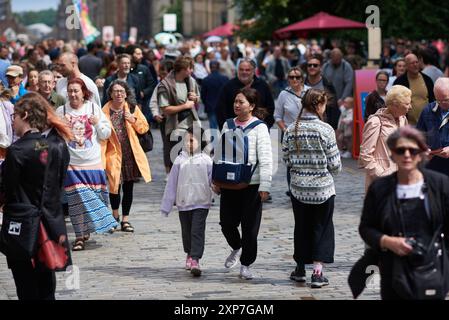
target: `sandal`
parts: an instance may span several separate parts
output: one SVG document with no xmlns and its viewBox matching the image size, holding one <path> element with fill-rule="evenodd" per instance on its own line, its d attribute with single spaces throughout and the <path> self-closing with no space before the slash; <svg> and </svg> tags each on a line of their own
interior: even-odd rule
<svg viewBox="0 0 449 320">
<path fill-rule="evenodd" d="M 81 251 L 85 249 L 85 245 L 84 240 L 76 240 L 73 244 L 72 251 Z"/>
<path fill-rule="evenodd" d="M 125 222 L 121 222 L 121 231 L 126 232 L 134 232 L 134 227 L 127 221 Z"/>
<path fill-rule="evenodd" d="M 83 236 L 83 241 L 88 241 L 90 238 L 90 234 L 88 235 Z"/>
</svg>

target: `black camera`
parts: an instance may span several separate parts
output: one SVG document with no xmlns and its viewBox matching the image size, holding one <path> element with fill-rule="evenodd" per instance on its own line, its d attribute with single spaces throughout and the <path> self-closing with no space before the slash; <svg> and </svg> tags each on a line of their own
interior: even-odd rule
<svg viewBox="0 0 449 320">
<path fill-rule="evenodd" d="M 405 242 L 410 245 L 413 249 L 408 256 L 411 262 L 414 263 L 422 263 L 425 258 L 426 258 L 427 248 L 422 242 L 417 239 L 413 238 L 406 238 Z"/>
</svg>

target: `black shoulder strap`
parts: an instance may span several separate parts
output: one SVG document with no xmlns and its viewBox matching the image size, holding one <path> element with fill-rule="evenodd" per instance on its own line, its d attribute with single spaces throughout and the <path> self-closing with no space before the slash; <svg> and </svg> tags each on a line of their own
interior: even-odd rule
<svg viewBox="0 0 449 320">
<path fill-rule="evenodd" d="M 184 80 L 187 88 L 187 92 L 190 92 L 191 90 L 190 81 L 190 77 L 188 77 Z"/>
</svg>

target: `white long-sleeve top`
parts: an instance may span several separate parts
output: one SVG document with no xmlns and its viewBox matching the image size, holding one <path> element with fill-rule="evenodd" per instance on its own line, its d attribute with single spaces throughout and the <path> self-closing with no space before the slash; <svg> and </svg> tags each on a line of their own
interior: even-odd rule
<svg viewBox="0 0 449 320">
<path fill-rule="evenodd" d="M 272 157 L 272 152 L 271 139 L 269 133 L 268 128 L 265 124 L 261 124 L 247 132 L 249 149 L 248 152 L 248 162 L 252 165 L 256 165 L 257 161 L 259 162 L 257 167 L 251 178 L 250 185 L 260 184 L 259 191 L 263 191 L 270 192 L 271 187 L 273 162 Z M 225 122 L 222 130 L 222 134 L 229 130 L 226 122 Z M 257 120 L 254 117 L 253 120 Z M 247 125 L 251 123 L 251 120 Z"/>
<path fill-rule="evenodd" d="M 12 134 L 8 134 L 8 125 L 11 126 L 10 121 L 9 123 L 5 117 L 5 112 L 0 111 L 0 148 L 7 148 L 12 142 Z"/>
<path fill-rule="evenodd" d="M 182 151 L 175 161 L 169 175 L 162 200 L 161 207 L 161 213 L 166 216 L 170 213 L 175 202 L 179 211 L 188 211 L 196 209 L 210 209 L 212 198 L 211 182 L 212 170 L 212 159 L 207 155 L 203 153 L 191 155 L 184 151 Z"/>
<path fill-rule="evenodd" d="M 64 106 L 61 106 L 55 111 L 59 116 L 67 119 L 75 137 L 75 140 L 68 143 L 68 147 L 70 155 L 70 165 L 83 166 L 95 165 L 101 162 L 101 149 L 100 140 L 104 140 L 109 138 L 111 134 L 111 128 L 108 120 L 102 110 L 101 107 L 92 102 L 88 101 L 78 109 L 71 108 L 69 102 Z M 88 119 L 93 114 L 99 118 L 98 123 L 94 126 L 89 123 Z M 65 116 L 64 113 L 64 108 L 65 106 Z"/>
</svg>

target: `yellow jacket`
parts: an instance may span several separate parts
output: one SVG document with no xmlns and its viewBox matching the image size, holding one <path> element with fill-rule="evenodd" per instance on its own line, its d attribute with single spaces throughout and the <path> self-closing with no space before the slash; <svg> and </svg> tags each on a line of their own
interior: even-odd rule
<svg viewBox="0 0 449 320">
<path fill-rule="evenodd" d="M 102 140 L 102 161 L 108 178 L 109 186 L 109 192 L 117 195 L 120 182 L 122 162 L 122 155 L 120 142 L 110 119 L 110 106 L 112 102 L 108 102 L 102 109 L 111 125 L 112 130 L 110 138 L 106 140 Z M 136 122 L 132 125 L 129 121 L 124 121 L 136 163 L 145 182 L 151 182 L 151 173 L 149 163 L 146 155 L 140 145 L 137 135 L 145 133 L 149 130 L 149 125 L 139 107 L 136 107 L 133 114 L 136 118 Z M 128 104 L 125 102 L 124 110 L 130 112 Z"/>
</svg>

